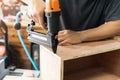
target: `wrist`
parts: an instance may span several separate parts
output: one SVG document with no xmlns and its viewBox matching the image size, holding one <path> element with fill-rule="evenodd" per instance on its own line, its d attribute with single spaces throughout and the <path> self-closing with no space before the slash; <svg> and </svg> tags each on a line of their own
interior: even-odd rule
<svg viewBox="0 0 120 80">
<path fill-rule="evenodd" d="M 84 31 L 79 31 L 81 32 L 78 32 L 80 36 L 80 41 L 82 42 L 86 41 L 87 37 Z"/>
</svg>

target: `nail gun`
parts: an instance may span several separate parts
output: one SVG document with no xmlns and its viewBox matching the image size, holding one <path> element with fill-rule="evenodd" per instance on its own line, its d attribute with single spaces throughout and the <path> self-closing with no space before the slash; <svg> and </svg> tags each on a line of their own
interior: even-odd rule
<svg viewBox="0 0 120 80">
<path fill-rule="evenodd" d="M 56 37 L 57 33 L 58 35 L 59 27 L 59 21 L 60 13 L 59 0 L 46 0 L 46 8 L 45 13 L 47 20 L 47 26 L 48 30 L 47 34 L 44 34 L 39 32 L 35 32 L 33 27 L 35 24 L 33 20 L 28 26 L 27 29 L 28 34 L 28 38 L 31 42 L 45 46 L 47 46 L 51 48 L 54 53 L 56 53 L 58 42 L 57 38 Z"/>
</svg>

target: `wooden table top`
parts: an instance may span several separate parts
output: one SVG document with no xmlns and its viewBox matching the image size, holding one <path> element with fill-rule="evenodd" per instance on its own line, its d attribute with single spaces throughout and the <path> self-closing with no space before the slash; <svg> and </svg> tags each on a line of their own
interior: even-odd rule
<svg viewBox="0 0 120 80">
<path fill-rule="evenodd" d="M 76 45 L 66 46 L 58 46 L 57 51 L 57 53 L 56 53 L 58 57 L 59 57 L 63 60 L 67 60 L 74 59 L 78 58 L 83 57 L 94 55 L 103 53 L 112 51 L 120 49 L 120 37 L 115 38 L 117 39 L 111 39 L 98 41 L 90 42 L 81 43 Z M 52 53 L 55 57 L 55 55 L 51 50 L 50 48 L 47 48 L 43 46 L 40 47 L 49 53 Z"/>
</svg>

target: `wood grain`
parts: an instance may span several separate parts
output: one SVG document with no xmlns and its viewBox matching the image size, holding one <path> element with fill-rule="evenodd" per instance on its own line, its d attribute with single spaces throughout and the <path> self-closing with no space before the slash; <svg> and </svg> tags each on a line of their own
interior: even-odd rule
<svg viewBox="0 0 120 80">
<path fill-rule="evenodd" d="M 120 41 L 116 40 L 106 40 L 102 41 L 92 42 L 77 44 L 79 45 L 65 46 L 58 46 L 57 53 L 58 57 L 59 56 L 64 60 L 66 60 L 78 58 L 88 56 L 99 54 L 111 51 L 120 49 Z"/>
<path fill-rule="evenodd" d="M 53 53 L 48 51 L 45 49 L 41 47 L 40 48 L 40 54 L 41 52 L 40 57 L 40 71 L 41 69 L 40 73 L 41 75 L 40 76 L 42 80 L 62 80 L 62 76 L 64 75 L 60 75 L 64 72 L 61 73 L 62 69 L 62 63 L 61 58 L 57 56 Z"/>
</svg>

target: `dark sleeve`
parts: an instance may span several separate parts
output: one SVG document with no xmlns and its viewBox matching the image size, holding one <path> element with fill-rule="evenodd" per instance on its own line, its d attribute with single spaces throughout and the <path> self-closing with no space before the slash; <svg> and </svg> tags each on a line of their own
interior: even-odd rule
<svg viewBox="0 0 120 80">
<path fill-rule="evenodd" d="M 111 21 L 120 20 L 120 0 L 107 0 L 109 1 L 106 7 L 105 12 L 105 20 L 106 22 Z"/>
</svg>

